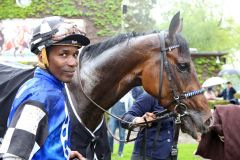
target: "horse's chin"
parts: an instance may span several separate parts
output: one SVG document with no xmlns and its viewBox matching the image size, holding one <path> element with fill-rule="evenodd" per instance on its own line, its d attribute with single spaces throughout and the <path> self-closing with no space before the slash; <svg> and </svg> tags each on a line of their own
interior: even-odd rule
<svg viewBox="0 0 240 160">
<path fill-rule="evenodd" d="M 201 120 L 201 116 L 199 112 L 198 113 L 194 111 L 190 112 L 189 116 L 182 117 L 181 120 L 181 129 L 183 133 L 186 133 L 193 137 L 194 139 L 198 139 L 198 135 L 199 131 L 201 133 L 206 133 L 209 129 L 209 127 L 203 123 L 202 118 Z"/>
<path fill-rule="evenodd" d="M 184 117 L 183 119 L 182 117 L 181 127 L 181 131 L 184 133 L 186 133 L 193 137 L 195 139 L 199 138 L 198 137 L 197 134 L 197 130 L 196 125 L 195 125 L 190 117 Z"/>
</svg>

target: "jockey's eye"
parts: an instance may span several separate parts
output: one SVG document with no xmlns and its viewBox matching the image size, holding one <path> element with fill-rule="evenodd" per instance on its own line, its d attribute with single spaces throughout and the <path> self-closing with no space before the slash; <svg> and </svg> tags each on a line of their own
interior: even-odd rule
<svg viewBox="0 0 240 160">
<path fill-rule="evenodd" d="M 189 72 L 190 71 L 190 67 L 189 63 L 178 63 L 177 66 L 178 71 L 181 72 Z"/>
</svg>

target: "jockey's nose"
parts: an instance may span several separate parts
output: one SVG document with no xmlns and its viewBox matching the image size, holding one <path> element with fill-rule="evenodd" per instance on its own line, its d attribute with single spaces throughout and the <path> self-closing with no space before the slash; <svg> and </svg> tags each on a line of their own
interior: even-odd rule
<svg viewBox="0 0 240 160">
<path fill-rule="evenodd" d="M 76 67 L 78 63 L 77 60 L 77 58 L 73 56 L 71 56 L 67 59 L 69 60 L 67 61 L 69 66 Z"/>
</svg>

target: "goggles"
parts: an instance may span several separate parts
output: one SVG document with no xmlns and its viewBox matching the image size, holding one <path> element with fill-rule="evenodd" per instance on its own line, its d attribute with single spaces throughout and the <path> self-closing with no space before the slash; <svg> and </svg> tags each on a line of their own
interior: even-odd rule
<svg viewBox="0 0 240 160">
<path fill-rule="evenodd" d="M 54 41 L 60 41 L 69 36 L 74 35 L 79 35 L 86 36 L 86 34 L 82 31 L 81 31 L 77 25 L 69 22 L 64 22 L 66 23 L 60 23 L 60 24 L 56 26 L 57 30 L 57 31 L 54 35 L 53 34 L 51 39 Z"/>
</svg>

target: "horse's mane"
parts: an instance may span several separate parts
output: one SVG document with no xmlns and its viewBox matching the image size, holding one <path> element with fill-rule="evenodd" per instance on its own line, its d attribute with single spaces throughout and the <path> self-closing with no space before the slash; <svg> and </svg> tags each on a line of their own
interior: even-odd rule
<svg viewBox="0 0 240 160">
<path fill-rule="evenodd" d="M 82 50 L 79 58 L 80 60 L 84 58 L 88 59 L 92 59 L 96 57 L 102 53 L 106 50 L 120 43 L 130 39 L 134 37 L 142 36 L 154 33 L 158 33 L 161 31 L 153 31 L 151 32 L 140 32 L 142 33 L 134 32 L 126 33 L 117 35 L 102 42 L 101 42 L 84 47 Z M 178 35 L 177 36 L 177 43 L 181 46 L 183 53 L 188 52 L 188 45 L 186 41 L 182 36 Z"/>
<path fill-rule="evenodd" d="M 153 31 L 148 33 L 144 32 L 140 33 L 136 32 L 123 33 L 108 39 L 102 42 L 101 42 L 91 45 L 84 47 L 82 51 L 81 50 L 80 59 L 82 59 L 83 57 L 88 58 L 94 58 L 101 54 L 102 53 L 106 50 L 120 43 L 125 41 L 126 40 L 131 38 L 145 35 L 153 33 L 156 33 L 160 31 Z"/>
</svg>

